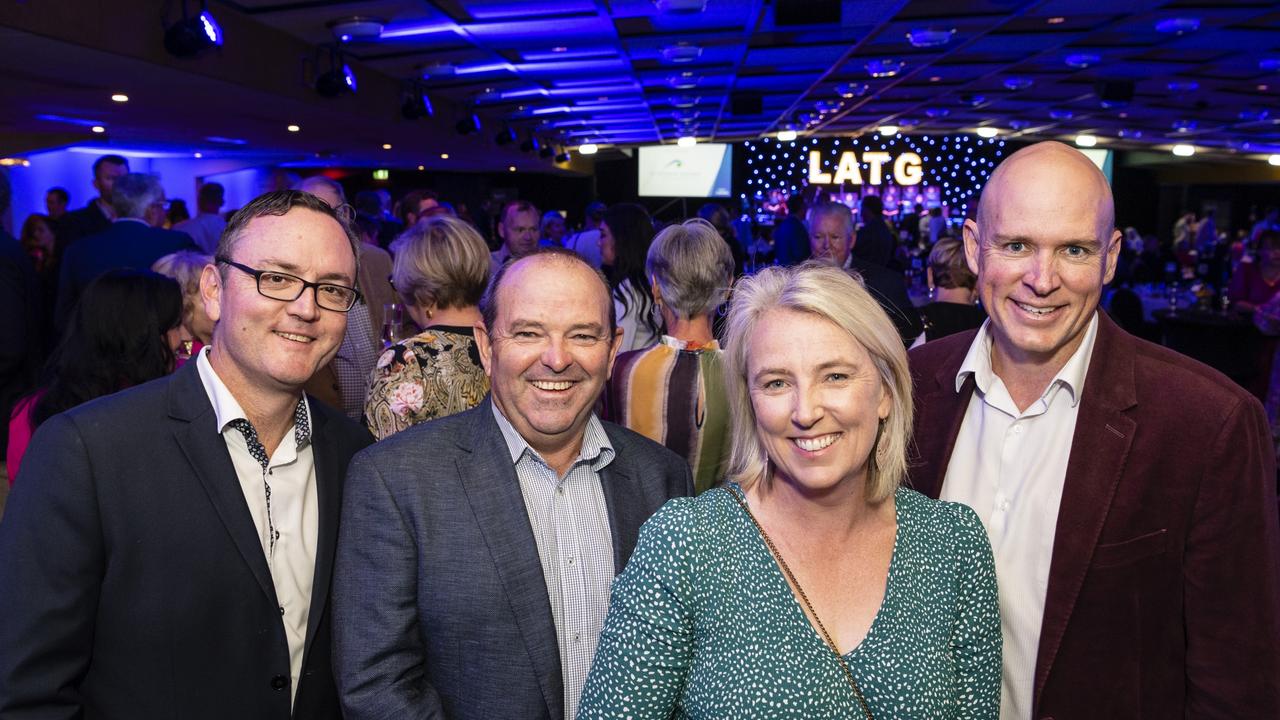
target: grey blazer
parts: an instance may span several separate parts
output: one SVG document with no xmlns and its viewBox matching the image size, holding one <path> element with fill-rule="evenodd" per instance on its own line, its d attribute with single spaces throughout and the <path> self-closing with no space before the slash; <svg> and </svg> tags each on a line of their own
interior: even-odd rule
<svg viewBox="0 0 1280 720">
<path fill-rule="evenodd" d="M 563 689 L 557 639 L 534 536 L 508 451 L 487 399 L 474 409 L 407 429 L 357 454 L 349 470 L 334 579 L 334 668 L 346 719 L 498 718 L 562 720 Z M 692 494 L 692 475 L 686 461 L 655 442 L 606 421 L 603 426 L 617 454 L 601 476 L 613 540 L 616 573 L 621 571 L 632 553 L 641 524 L 670 498 Z"/>
</svg>

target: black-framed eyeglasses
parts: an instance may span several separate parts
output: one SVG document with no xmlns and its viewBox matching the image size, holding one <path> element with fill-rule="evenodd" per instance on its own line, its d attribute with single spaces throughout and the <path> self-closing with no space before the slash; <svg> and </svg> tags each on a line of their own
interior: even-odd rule
<svg viewBox="0 0 1280 720">
<path fill-rule="evenodd" d="M 233 261 L 227 257 L 217 256 L 216 262 L 229 265 L 255 278 L 258 292 L 265 297 L 280 301 L 291 302 L 297 299 L 309 288 L 314 288 L 315 299 L 318 306 L 328 310 L 345 313 L 351 310 L 362 295 L 357 289 L 339 284 L 311 282 L 287 273 L 271 270 L 258 270 Z"/>
</svg>

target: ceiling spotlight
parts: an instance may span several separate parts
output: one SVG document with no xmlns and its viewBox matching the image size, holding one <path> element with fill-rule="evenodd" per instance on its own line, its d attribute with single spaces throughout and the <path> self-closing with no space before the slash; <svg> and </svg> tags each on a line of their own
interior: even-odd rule
<svg viewBox="0 0 1280 720">
<path fill-rule="evenodd" d="M 1063 110 L 1053 110 L 1049 113 L 1051 118 L 1055 120 L 1063 121 L 1072 119 L 1074 117 L 1074 113 L 1069 110 Z"/>
<path fill-rule="evenodd" d="M 295 124 L 291 124 L 286 127 L 288 132 L 295 133 L 300 131 L 300 126 Z"/>
<path fill-rule="evenodd" d="M 950 109 L 939 107 L 932 107 L 925 110 L 926 116 L 932 119 L 946 118 L 950 113 Z"/>
<path fill-rule="evenodd" d="M 696 139 L 692 136 L 685 135 L 678 138 L 677 145 L 681 147 L 690 147 L 696 145 Z"/>
<path fill-rule="evenodd" d="M 1268 157 L 1268 163 L 1273 166 L 1280 166 L 1280 155 L 1273 154 Z"/>
<path fill-rule="evenodd" d="M 417 168 L 420 171 L 424 171 L 425 169 L 425 165 L 418 165 Z"/>
<path fill-rule="evenodd" d="M 1163 33 L 1182 34 L 1198 30 L 1200 26 L 1200 19 L 1191 17 L 1176 17 L 1159 21 L 1155 26 L 1156 31 Z"/>
<path fill-rule="evenodd" d="M 697 105 L 699 98 L 688 95 L 682 95 L 668 98 L 672 107 L 679 108 L 690 108 Z"/>
<path fill-rule="evenodd" d="M 1136 139 L 1141 138 L 1143 134 L 1141 130 L 1125 128 L 1118 131 L 1118 136 L 1127 139 Z"/>
<path fill-rule="evenodd" d="M 432 116 L 434 111 L 432 103 L 424 90 L 415 84 L 405 90 L 401 107 L 401 114 L 406 119 L 412 120 Z"/>
<path fill-rule="evenodd" d="M 195 152 L 193 155 L 194 158 L 199 159 L 203 158 L 203 154 L 200 152 Z"/>
<path fill-rule="evenodd" d="M 474 114 L 469 114 L 458 121 L 455 126 L 458 133 L 464 135 L 472 133 L 479 132 L 481 125 L 479 118 Z"/>
<path fill-rule="evenodd" d="M 702 53 L 703 49 L 699 46 L 689 44 L 684 42 L 681 42 L 674 45 L 669 45 L 662 48 L 660 52 L 662 59 L 669 63 L 687 63 L 696 60 Z"/>
<path fill-rule="evenodd" d="M 999 134 L 999 130 L 997 128 L 990 126 L 984 126 L 976 129 L 976 134 L 980 137 L 989 139 L 995 137 Z"/>
<path fill-rule="evenodd" d="M 946 45 L 957 31 L 953 28 L 941 29 L 929 27 L 912 29 L 905 34 L 907 38 L 913 47 L 920 48 L 928 48 Z"/>
<path fill-rule="evenodd" d="M 1259 61 L 1259 68 L 1264 71 L 1269 72 L 1273 72 L 1280 69 L 1280 58 L 1270 57 L 1272 58 L 1265 58 Z"/>
<path fill-rule="evenodd" d="M 557 153 L 552 146 L 544 143 L 538 150 L 539 157 L 545 159 L 550 158 Z"/>
<path fill-rule="evenodd" d="M 531 133 L 521 145 L 520 148 L 523 152 L 529 153 L 538 151 L 540 147 L 539 141 Z"/>
<path fill-rule="evenodd" d="M 1199 126 L 1196 120 L 1178 120 L 1173 123 L 1172 127 L 1176 132 L 1183 133 L 1194 131 Z"/>
<path fill-rule="evenodd" d="M 848 99 L 859 96 L 865 95 L 869 91 L 869 86 L 865 83 L 842 83 L 836 86 L 836 93 L 843 98 Z"/>
<path fill-rule="evenodd" d="M 517 170 L 516 166 L 513 165 L 508 167 L 509 172 L 516 172 Z"/>
<path fill-rule="evenodd" d="M 1195 155 L 1195 147 L 1187 144 L 1178 144 L 1173 146 L 1172 152 L 1175 156 L 1184 157 L 1189 157 Z"/>
<path fill-rule="evenodd" d="M 889 125 L 882 125 L 877 128 L 877 132 L 882 136 L 888 137 L 897 135 L 900 129 L 900 127 L 896 125 Z"/>
<path fill-rule="evenodd" d="M 1238 115 L 1239 119 L 1244 122 L 1260 122 L 1266 120 L 1269 116 L 1269 111 L 1262 108 L 1247 108 L 1240 111 Z"/>
<path fill-rule="evenodd" d="M 1191 80 L 1186 80 L 1182 81 L 1172 81 L 1167 84 L 1168 91 L 1176 93 L 1193 92 L 1199 90 L 1199 85 L 1197 81 Z"/>
<path fill-rule="evenodd" d="M 587 143 L 579 146 L 578 151 L 580 155 L 595 155 L 598 151 L 597 144 Z"/>
<path fill-rule="evenodd" d="M 1004 79 L 1003 86 L 1007 89 L 1013 91 L 1019 91 L 1027 89 L 1033 85 L 1033 79 L 1020 76 L 1015 76 Z"/>
<path fill-rule="evenodd" d="M 122 93 L 118 93 L 111 96 L 111 100 L 118 103 L 127 103 L 129 99 L 128 95 Z"/>
<path fill-rule="evenodd" d="M 1098 138 L 1096 136 L 1085 134 L 1076 135 L 1075 144 L 1079 147 L 1083 147 L 1087 148 L 1096 146 L 1098 142 Z"/>
<path fill-rule="evenodd" d="M 570 155 L 567 150 L 561 149 L 560 153 L 555 154 L 554 161 L 557 163 L 566 163 L 570 161 Z"/>
<path fill-rule="evenodd" d="M 176 57 L 190 57 L 213 47 L 220 47 L 223 43 L 223 33 L 217 22 L 207 10 L 206 0 L 201 0 L 199 14 L 193 17 L 189 16 L 187 10 L 187 2 L 183 0 L 182 5 L 183 16 L 181 20 L 169 26 L 166 30 L 164 38 L 164 46 L 168 52 Z"/>
<path fill-rule="evenodd" d="M 336 44 L 328 47 L 329 61 L 329 69 L 316 78 L 315 88 L 318 93 L 325 97 L 335 97 L 349 92 L 354 93 L 357 89 L 356 77 L 350 67 L 345 62 L 341 51 Z"/>
<path fill-rule="evenodd" d="M 1065 22 L 1067 18 L 1060 16 L 1055 16 L 1047 19 L 1047 24 L 1054 25 L 1061 24 Z"/>
<path fill-rule="evenodd" d="M 1030 122 L 1023 119 L 1011 119 L 1008 124 L 1012 129 L 1020 131 L 1030 126 Z"/>
<path fill-rule="evenodd" d="M 391 150 L 393 146 L 389 143 L 385 143 L 381 146 L 383 150 Z"/>
<path fill-rule="evenodd" d="M 905 66 L 905 62 L 889 58 L 877 59 L 869 61 L 864 65 L 869 75 L 874 78 L 880 78 L 893 77 L 900 73 Z"/>
<path fill-rule="evenodd" d="M 104 126 L 96 125 L 90 128 L 92 132 L 98 134 L 105 133 L 106 130 Z"/>
<path fill-rule="evenodd" d="M 826 114 L 834 112 L 838 110 L 842 107 L 842 103 L 828 100 L 820 100 L 815 103 L 815 109 L 821 114 Z"/>
<path fill-rule="evenodd" d="M 980 107 L 986 104 L 987 99 L 984 95 L 971 93 L 966 93 L 959 96 L 961 101 L 961 102 L 972 107 Z"/>
<path fill-rule="evenodd" d="M 374 41 L 380 39 L 385 23 L 383 19 L 365 16 L 353 16 L 330 21 L 327 25 L 336 40 L 343 43 Z"/>
<path fill-rule="evenodd" d="M 667 83 L 672 89 L 692 89 L 698 85 L 700 78 L 690 71 L 686 71 L 668 76 Z"/>
<path fill-rule="evenodd" d="M 495 135 L 494 140 L 496 144 L 500 146 L 509 144 L 516 141 L 518 139 L 515 131 L 508 127 L 505 127 Z"/>
<path fill-rule="evenodd" d="M 448 153 L 442 153 L 439 157 L 443 160 L 448 160 L 450 156 L 449 155 Z"/>
<path fill-rule="evenodd" d="M 1065 62 L 1068 66 L 1083 69 L 1099 63 L 1102 59 L 1100 55 L 1092 53 L 1075 53 L 1065 57 Z"/>
<path fill-rule="evenodd" d="M 794 141 L 797 137 L 797 131 L 790 129 L 786 130 L 777 131 L 776 139 L 781 142 L 787 142 Z"/>
</svg>

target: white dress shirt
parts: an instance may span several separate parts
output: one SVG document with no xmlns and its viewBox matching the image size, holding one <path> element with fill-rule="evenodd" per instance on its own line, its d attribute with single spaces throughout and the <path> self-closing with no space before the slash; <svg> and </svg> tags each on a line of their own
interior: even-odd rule
<svg viewBox="0 0 1280 720">
<path fill-rule="evenodd" d="M 608 608 L 614 565 L 612 536 L 599 472 L 613 460 L 615 453 L 599 419 L 593 414 L 588 421 L 579 455 L 565 476 L 560 477 L 519 434 L 494 403 L 492 409 L 514 465 L 536 543 L 557 636 L 562 669 L 564 718 L 575 718 Z"/>
<path fill-rule="evenodd" d="M 1081 397 L 1097 333 L 1098 319 L 1095 313 L 1078 348 L 1036 401 L 1020 413 L 991 364 L 992 341 L 989 319 L 979 330 L 955 378 L 957 393 L 971 374 L 977 385 L 968 405 L 942 485 L 941 499 L 967 504 L 975 510 L 987 529 L 996 563 L 1003 636 L 1002 720 L 1026 720 L 1031 717 L 1036 663 L 1058 513 Z"/>
<path fill-rule="evenodd" d="M 205 348 L 196 359 L 202 383 L 215 412 L 217 425 L 229 452 L 242 491 L 259 536 L 272 578 L 290 653 L 291 701 L 295 698 L 299 680 L 312 595 L 318 532 L 318 504 L 313 450 L 309 440 L 303 444 L 296 441 L 296 425 L 291 427 L 269 460 L 265 480 L 263 467 L 253 456 L 242 433 L 229 425 L 236 419 L 247 419 L 242 407 L 217 375 L 208 359 L 209 348 Z M 302 399 L 308 429 L 311 424 L 309 406 Z M 273 546 L 270 537 L 271 527 L 279 534 Z M 266 490 L 267 483 L 270 487 L 269 508 Z"/>
</svg>

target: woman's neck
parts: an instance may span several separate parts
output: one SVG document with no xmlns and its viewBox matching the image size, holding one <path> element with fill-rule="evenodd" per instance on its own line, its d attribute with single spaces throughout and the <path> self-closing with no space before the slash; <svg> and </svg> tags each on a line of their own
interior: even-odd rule
<svg viewBox="0 0 1280 720">
<path fill-rule="evenodd" d="M 820 491 L 813 491 L 775 476 L 768 484 L 756 482 L 747 493 L 749 499 L 772 524 L 780 529 L 791 529 L 815 539 L 836 540 L 846 538 L 873 524 L 883 520 L 887 510 L 892 513 L 893 503 L 872 504 L 866 499 L 864 482 L 848 481 Z"/>
<path fill-rule="evenodd" d="M 421 326 L 425 328 L 439 326 L 464 327 L 470 327 L 483 320 L 478 307 L 473 305 L 459 308 L 436 309 L 432 312 L 430 317 L 426 319 L 426 324 Z"/>
<path fill-rule="evenodd" d="M 703 315 L 692 318 L 682 318 L 664 304 L 661 309 L 662 315 L 667 328 L 667 334 L 679 340 L 692 344 L 705 345 L 714 340 L 710 315 Z"/>
</svg>

